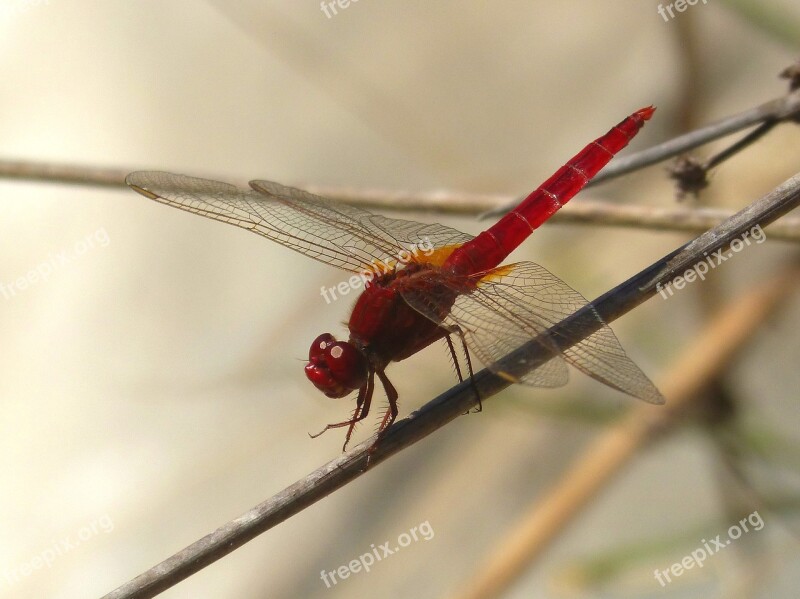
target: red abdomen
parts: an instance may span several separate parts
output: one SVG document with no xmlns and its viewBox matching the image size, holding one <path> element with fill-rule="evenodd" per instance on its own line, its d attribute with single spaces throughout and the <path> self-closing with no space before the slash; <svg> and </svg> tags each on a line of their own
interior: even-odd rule
<svg viewBox="0 0 800 599">
<path fill-rule="evenodd" d="M 625 147 L 651 117 L 655 108 L 649 107 L 641 109 L 625 119 L 603 136 L 590 143 L 526 198 L 517 207 L 502 218 L 494 225 L 452 253 L 442 267 L 455 273 L 465 275 L 478 273 L 496 267 L 537 228 L 580 191 L 610 160 L 614 155 Z"/>
</svg>

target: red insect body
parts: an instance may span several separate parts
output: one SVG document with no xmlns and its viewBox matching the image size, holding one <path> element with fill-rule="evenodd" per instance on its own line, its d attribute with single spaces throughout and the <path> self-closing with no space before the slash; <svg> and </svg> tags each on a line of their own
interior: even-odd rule
<svg viewBox="0 0 800 599">
<path fill-rule="evenodd" d="M 538 265 L 526 262 L 501 267 L 497 266 L 535 230 L 584 187 L 638 132 L 655 110 L 651 106 L 637 111 L 582 150 L 496 224 L 474 238 L 450 228 L 382 217 L 268 181 L 253 181 L 249 192 L 224 183 L 159 172 L 132 172 L 125 181 L 139 193 L 163 203 L 248 229 L 318 260 L 357 273 L 372 264 L 385 265 L 365 287 L 354 306 L 349 321 L 350 339 L 342 343 L 326 332 L 313 341 L 305 371 L 309 380 L 329 397 L 339 398 L 359 390 L 353 417 L 325 428 L 348 427 L 345 447 L 356 424 L 368 415 L 376 375 L 385 389 L 390 404 L 378 428 L 381 434 L 397 418 L 397 392 L 383 373 L 389 362 L 403 360 L 443 337 L 456 358 L 450 335 L 458 335 L 464 348 L 470 377 L 472 373 L 467 347 L 475 352 L 491 371 L 506 375 L 496 364 L 507 352 L 540 335 L 587 302 L 577 292 Z M 606 323 L 599 322 L 598 331 L 573 347 L 550 346 L 555 357 L 522 377 L 519 382 L 540 386 L 557 386 L 567 381 L 566 362 L 609 386 L 656 404 L 664 401 L 659 392 L 626 355 Z M 422 236 L 433 236 L 432 252 L 423 256 L 408 252 L 407 244 L 417 243 Z M 409 260 L 387 258 L 393 252 L 399 252 Z"/>
</svg>

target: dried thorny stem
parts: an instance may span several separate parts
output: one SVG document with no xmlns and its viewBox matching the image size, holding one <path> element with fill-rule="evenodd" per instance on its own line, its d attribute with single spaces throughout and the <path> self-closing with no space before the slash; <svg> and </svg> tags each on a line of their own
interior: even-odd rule
<svg viewBox="0 0 800 599">
<path fill-rule="evenodd" d="M 679 155 L 718 139 L 760 123 L 786 120 L 800 113 L 800 94 L 795 91 L 785 96 L 769 101 L 759 106 L 725 118 L 640 152 L 616 159 L 597 175 L 588 185 L 595 185 L 602 182 Z"/>
<path fill-rule="evenodd" d="M 640 453 L 641 448 L 673 431 L 682 420 L 680 416 L 693 406 L 693 402 L 719 375 L 770 315 L 781 301 L 787 298 L 800 280 L 800 272 L 796 263 L 792 263 L 782 272 L 767 283 L 730 302 L 682 353 L 680 357 L 664 375 L 658 385 L 667 399 L 667 405 L 661 408 L 640 404 L 588 446 L 546 495 L 535 503 L 527 513 L 511 526 L 511 530 L 481 563 L 485 565 L 453 595 L 453 599 L 488 599 L 499 596 L 544 553 L 545 549 L 613 478 L 621 470 Z"/>
<path fill-rule="evenodd" d="M 782 120 L 800 122 L 800 111 L 796 111 L 792 114 L 786 114 L 782 117 L 769 117 L 762 122 L 752 131 L 720 152 L 703 162 L 687 155 L 683 155 L 676 158 L 674 165 L 669 168 L 670 177 L 677 181 L 677 197 L 680 201 L 688 194 L 697 197 L 700 191 L 708 185 L 708 172 L 725 161 L 760 139 L 775 127 Z M 782 71 L 779 76 L 790 80 L 789 88 L 790 94 L 797 91 L 798 87 L 797 81 L 800 61 Z"/>
<path fill-rule="evenodd" d="M 369 450 L 376 439 L 372 438 L 329 462 L 287 488 L 107 595 L 104 599 L 122 599 L 151 597 L 169 588 L 365 473 Z M 600 327 L 594 311 L 606 322 L 612 322 L 655 294 L 657 284 L 664 285 L 714 252 L 726 248 L 730 242 L 757 225 L 764 227 L 800 204 L 800 172 L 771 192 L 716 227 L 658 261 L 651 266 L 579 310 L 544 334 L 559 339 L 559 346 L 565 349 L 587 337 Z M 420 440 L 473 407 L 476 401 L 473 385 L 468 380 L 450 389 L 391 427 L 369 459 L 371 467 Z M 510 354 L 500 362 L 501 369 L 516 375 L 537 367 L 551 358 L 548 342 L 536 338 Z M 474 381 L 484 402 L 512 383 L 484 369 L 476 373 Z"/>
<path fill-rule="evenodd" d="M 708 172 L 759 140 L 776 126 L 779 121 L 771 120 L 761 124 L 752 131 L 726 148 L 702 162 L 694 158 L 687 156 L 678 157 L 673 165 L 668 170 L 671 178 L 675 180 L 678 188 L 677 193 L 678 200 L 683 199 L 688 193 L 697 196 L 708 184 Z"/>
<path fill-rule="evenodd" d="M 692 195 L 696 198 L 701 190 L 705 189 L 708 185 L 708 170 L 705 164 L 701 163 L 698 159 L 690 156 L 679 156 L 668 169 L 668 174 L 671 179 L 675 180 L 677 188 L 676 196 L 679 201 L 684 199 L 688 195 Z"/>
<path fill-rule="evenodd" d="M 800 89 L 800 60 L 799 60 L 785 69 L 780 73 L 780 77 L 789 80 L 789 85 L 791 92 Z"/>
</svg>

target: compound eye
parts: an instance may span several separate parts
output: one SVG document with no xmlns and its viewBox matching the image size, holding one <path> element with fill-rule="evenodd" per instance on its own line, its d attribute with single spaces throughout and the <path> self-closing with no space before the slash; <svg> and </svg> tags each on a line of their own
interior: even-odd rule
<svg viewBox="0 0 800 599">
<path fill-rule="evenodd" d="M 362 352 L 350 343 L 336 341 L 332 334 L 326 333 L 316 338 L 309 349 L 309 361 L 305 368 L 306 375 L 317 388 L 324 392 L 327 396 L 335 398 L 346 396 L 351 392 L 362 387 L 367 381 L 369 373 L 369 367 L 367 357 Z"/>
<path fill-rule="evenodd" d="M 328 357 L 327 364 L 332 376 L 343 386 L 354 390 L 359 388 L 366 383 L 368 375 L 368 365 L 364 354 L 348 342 L 334 342 L 326 349 Z"/>
<path fill-rule="evenodd" d="M 318 336 L 312 343 L 309 352 L 309 360 L 321 357 L 325 355 L 330 346 L 337 342 L 335 338 L 331 333 L 325 333 Z"/>
</svg>

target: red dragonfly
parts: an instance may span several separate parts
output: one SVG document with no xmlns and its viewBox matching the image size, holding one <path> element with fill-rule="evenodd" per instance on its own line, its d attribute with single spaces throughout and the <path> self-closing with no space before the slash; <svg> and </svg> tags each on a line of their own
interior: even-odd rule
<svg viewBox="0 0 800 599">
<path fill-rule="evenodd" d="M 377 375 L 388 397 L 388 406 L 378 428 L 378 440 L 397 417 L 398 393 L 384 372 L 389 363 L 410 357 L 437 340 L 444 339 L 454 360 L 459 381 L 463 379 L 451 336 L 460 339 L 471 379 L 473 375 L 468 350 L 472 350 L 490 371 L 520 383 L 545 387 L 563 386 L 568 380 L 567 363 L 612 388 L 652 403 L 663 403 L 664 398 L 641 370 L 627 356 L 611 329 L 604 322 L 594 334 L 569 348 L 559 348 L 555 340 L 551 343 L 552 359 L 518 379 L 503 371 L 497 362 L 507 354 L 537 336 L 588 303 L 580 294 L 536 263 L 524 262 L 499 266 L 506 257 L 571 198 L 636 135 L 655 110 L 652 106 L 637 111 L 587 146 L 492 227 L 474 237 L 443 225 L 389 218 L 273 182 L 261 180 L 251 181 L 249 191 L 221 182 L 161 172 L 143 171 L 130 173 L 125 182 L 137 192 L 153 200 L 255 232 L 307 256 L 352 273 L 372 272 L 374 263 L 388 265 L 367 282 L 349 318 L 349 341 L 337 341 L 331 333 L 320 334 L 312 343 L 305 372 L 312 383 L 330 398 L 341 398 L 358 391 L 352 418 L 325 427 L 318 435 L 332 428 L 347 427 L 345 449 L 357 423 L 365 419 L 369 413 Z M 406 248 L 425 239 L 433 251 L 409 254 Z"/>
</svg>

